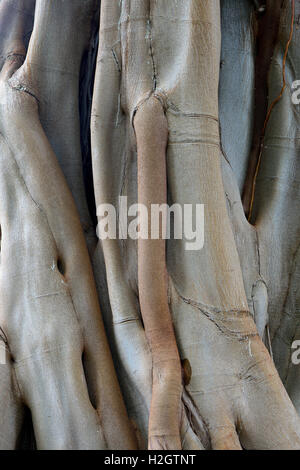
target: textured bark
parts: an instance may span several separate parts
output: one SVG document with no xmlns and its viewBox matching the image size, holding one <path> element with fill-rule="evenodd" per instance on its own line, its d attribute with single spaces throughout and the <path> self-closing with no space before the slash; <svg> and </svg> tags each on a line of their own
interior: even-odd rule
<svg viewBox="0 0 300 470">
<path fill-rule="evenodd" d="M 225 191 L 228 197 L 229 211 L 240 257 L 248 303 L 257 322 L 261 319 L 261 334 L 267 337 L 269 329 L 274 361 L 294 403 L 299 411 L 298 368 L 291 363 L 292 342 L 298 338 L 298 330 L 297 309 L 299 293 L 297 274 L 299 237 L 298 217 L 299 207 L 299 192 L 298 188 L 299 172 L 297 140 L 298 136 L 298 106 L 293 105 L 291 98 L 292 84 L 299 74 L 297 44 L 299 40 L 299 3 L 295 2 L 293 37 L 289 47 L 285 65 L 286 87 L 281 98 L 273 109 L 269 119 L 262 148 L 261 163 L 257 178 L 253 212 L 255 225 L 251 226 L 244 220 L 239 200 L 238 188 L 234 188 L 234 177 L 227 163 L 223 162 Z M 248 156 L 246 152 L 239 153 L 244 141 L 244 146 L 250 150 L 251 122 L 240 119 L 228 124 L 229 113 L 235 112 L 234 103 L 244 101 L 250 110 L 252 98 L 247 80 L 242 81 L 246 68 L 248 77 L 254 77 L 254 42 L 249 32 L 250 5 L 246 6 L 241 9 L 245 19 L 242 26 L 237 22 L 228 39 L 238 36 L 237 47 L 247 51 L 236 71 L 236 81 L 240 81 L 241 85 L 237 90 L 236 101 L 230 100 L 231 87 L 220 88 L 222 140 L 223 147 L 235 173 L 245 174 Z M 281 93 L 283 82 L 283 60 L 291 30 L 292 2 L 284 2 L 280 23 L 278 42 L 275 47 L 268 78 L 268 94 L 269 108 Z M 231 73 L 231 56 L 224 46 L 222 58 L 225 64 L 222 68 L 220 82 L 227 84 Z M 224 2 L 224 32 L 227 28 L 234 1 Z M 240 138 L 238 142 L 229 138 L 229 132 L 236 133 Z M 257 292 L 262 301 L 257 303 Z"/>
<path fill-rule="evenodd" d="M 36 4 L 37 17 L 24 65 L 13 73 L 20 64 L 19 49 L 12 49 L 1 71 L 1 318 L 1 327 L 10 352 L 11 381 L 15 379 L 16 402 L 14 414 L 19 423 L 23 405 L 31 409 L 35 436 L 38 448 L 133 448 L 135 444 L 120 393 L 103 327 L 91 268 L 82 229 L 72 196 L 40 122 L 37 103 L 44 99 L 37 84 L 40 70 L 44 70 L 37 53 L 35 34 L 42 20 L 50 16 L 42 0 Z M 51 14 L 62 7 L 61 2 L 47 3 Z M 81 2 L 63 3 L 78 14 Z M 8 447 L 14 447 L 16 434 L 12 431 L 6 434 L 11 438 Z M 15 426 L 14 420 L 8 420 L 8 429 Z M 7 403 L 1 401 L 3 408 Z"/>
<path fill-rule="evenodd" d="M 299 393 L 299 371 L 291 362 L 291 345 L 299 333 L 299 243 L 298 108 L 291 103 L 291 83 L 299 77 L 299 1 L 267 1 L 265 11 L 260 2 L 225 0 L 129 0 L 69 0 L 1 0 L 0 5 L 0 135 L 0 213 L 1 235 L 0 291 L 0 340 L 7 352 L 8 362 L 0 367 L 0 448 L 36 447 L 40 449 L 137 449 L 300 449 Z M 205 242 L 203 250 L 186 251 L 185 240 L 148 240 L 116 239 L 96 240 L 94 196 L 97 204 L 114 204 L 120 217 L 120 196 L 128 196 L 128 204 L 205 204 Z M 35 443 L 29 434 L 32 425 Z"/>
</svg>

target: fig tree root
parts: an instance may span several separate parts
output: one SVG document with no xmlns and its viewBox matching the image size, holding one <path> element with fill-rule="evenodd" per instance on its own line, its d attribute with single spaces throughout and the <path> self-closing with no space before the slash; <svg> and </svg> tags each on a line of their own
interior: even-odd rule
<svg viewBox="0 0 300 470">
<path fill-rule="evenodd" d="M 167 204 L 166 149 L 168 138 L 168 125 L 161 102 L 153 95 L 139 106 L 134 116 L 134 127 L 137 141 L 138 163 L 138 202 L 147 208 L 148 216 L 148 239 L 138 239 L 138 277 L 140 306 L 146 334 L 152 355 L 153 377 L 152 396 L 149 423 L 149 449 L 181 449 L 181 444 L 179 428 L 180 420 L 182 385 L 181 365 L 171 318 L 168 302 L 168 279 L 166 267 L 166 242 L 161 232 L 159 240 L 151 239 L 151 204 Z"/>
</svg>

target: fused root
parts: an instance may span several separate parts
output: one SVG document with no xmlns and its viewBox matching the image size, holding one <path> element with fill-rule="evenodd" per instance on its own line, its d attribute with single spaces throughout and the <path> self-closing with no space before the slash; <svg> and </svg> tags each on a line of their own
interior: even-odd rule
<svg viewBox="0 0 300 470">
<path fill-rule="evenodd" d="M 165 248 L 165 240 L 161 238 L 156 240 L 146 239 L 138 239 L 138 265 L 139 295 L 142 315 L 146 334 L 152 354 L 153 380 L 152 397 L 149 422 L 149 449 L 181 449 L 179 430 L 182 386 L 181 365 L 168 304 L 167 291 L 167 280 Z M 166 149 L 168 137 L 168 130 L 167 121 L 160 101 L 152 95 L 148 100 L 144 101 L 138 109 L 134 118 L 134 126 L 136 134 L 138 155 L 138 201 L 146 206 L 150 215 L 150 204 L 162 204 L 167 202 L 166 160 Z"/>
<path fill-rule="evenodd" d="M 269 1 L 266 6 L 266 13 L 258 19 L 257 40 L 257 54 L 255 62 L 255 115 L 252 144 L 242 198 L 244 210 L 248 220 L 251 220 L 255 191 L 256 181 L 260 165 L 264 139 L 267 125 L 272 111 L 274 107 L 281 98 L 286 85 L 285 80 L 285 63 L 290 42 L 292 38 L 294 17 L 294 0 L 292 0 L 292 12 L 290 34 L 286 47 L 282 65 L 283 85 L 280 93 L 277 98 L 273 101 L 268 110 L 268 75 L 274 51 L 278 36 L 280 20 L 283 4 L 283 0 Z"/>
</svg>

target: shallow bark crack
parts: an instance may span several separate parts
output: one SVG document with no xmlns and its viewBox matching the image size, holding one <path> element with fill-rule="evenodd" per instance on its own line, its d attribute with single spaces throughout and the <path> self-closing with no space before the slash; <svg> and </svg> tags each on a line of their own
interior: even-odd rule
<svg viewBox="0 0 300 470">
<path fill-rule="evenodd" d="M 224 311 L 214 307 L 205 305 L 183 296 L 176 290 L 177 295 L 186 303 L 190 305 L 198 310 L 208 319 L 215 325 L 220 332 L 230 338 L 234 337 L 239 341 L 247 341 L 249 338 L 258 336 L 256 329 L 251 330 L 244 333 L 240 331 L 235 331 L 225 324 L 227 322 L 244 319 L 251 318 L 252 320 L 252 316 L 249 311 L 237 310 Z M 226 315 L 226 318 L 216 318 L 217 315 Z"/>
<path fill-rule="evenodd" d="M 154 58 L 153 42 L 152 29 L 152 23 L 150 18 L 151 16 L 151 11 L 149 17 L 147 21 L 147 32 L 146 37 L 149 41 L 149 52 L 151 60 L 153 72 L 152 81 L 153 79 L 153 91 L 155 91 L 157 87 L 157 70 Z"/>
<path fill-rule="evenodd" d="M 9 350 L 9 346 L 7 337 L 4 331 L 0 325 L 0 337 L 7 347 Z"/>
<path fill-rule="evenodd" d="M 120 74 L 122 70 L 121 69 L 121 65 L 119 61 L 116 53 L 113 47 L 112 46 L 111 50 L 113 57 L 115 63 L 118 71 Z"/>
<path fill-rule="evenodd" d="M 36 95 L 31 91 L 24 85 L 23 84 L 13 85 L 12 84 L 8 82 L 9 86 L 14 90 L 19 91 L 26 93 L 34 98 L 39 105 L 40 102 Z"/>
</svg>

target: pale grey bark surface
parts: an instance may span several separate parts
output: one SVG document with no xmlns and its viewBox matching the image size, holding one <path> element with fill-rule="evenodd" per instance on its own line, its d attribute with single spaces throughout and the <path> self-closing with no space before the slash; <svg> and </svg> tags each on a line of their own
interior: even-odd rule
<svg viewBox="0 0 300 470">
<path fill-rule="evenodd" d="M 227 164 L 223 162 L 225 191 L 228 181 L 229 203 L 229 212 L 232 218 L 244 276 L 244 281 L 249 305 L 255 316 L 255 311 L 253 286 L 259 284 L 258 295 L 263 297 L 258 308 L 256 322 L 262 323 L 261 334 L 268 324 L 275 363 L 291 397 L 299 411 L 299 371 L 297 365 L 291 364 L 292 342 L 298 339 L 299 256 L 298 251 L 300 235 L 299 228 L 299 150 L 298 146 L 299 132 L 299 106 L 292 102 L 292 83 L 299 77 L 299 56 L 296 44 L 299 40 L 299 27 L 295 20 L 293 38 L 290 46 L 285 69 L 287 86 L 281 99 L 273 110 L 266 134 L 261 166 L 257 182 L 257 190 L 255 200 L 255 231 L 243 220 L 242 208 L 239 204 L 237 188 L 232 192 L 232 174 Z M 223 149 L 241 189 L 249 152 L 251 131 L 251 108 L 253 111 L 253 63 L 254 45 L 250 27 L 251 23 L 251 8 L 248 2 L 233 6 L 236 2 L 223 1 L 223 33 L 222 65 L 220 77 L 220 112 Z M 279 41 L 275 48 L 268 80 L 269 90 L 269 105 L 279 95 L 282 85 L 282 66 L 283 56 L 290 30 L 291 2 L 285 2 L 279 33 Z M 299 14 L 299 4 L 295 3 L 295 19 Z M 233 10 L 238 13 L 239 19 L 233 20 Z M 230 113 L 238 118 L 233 120 L 229 119 Z M 230 75 L 235 63 L 235 74 Z M 237 137 L 230 139 L 230 134 Z M 239 60 L 234 59 L 238 54 Z"/>
</svg>

